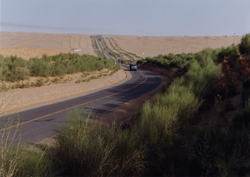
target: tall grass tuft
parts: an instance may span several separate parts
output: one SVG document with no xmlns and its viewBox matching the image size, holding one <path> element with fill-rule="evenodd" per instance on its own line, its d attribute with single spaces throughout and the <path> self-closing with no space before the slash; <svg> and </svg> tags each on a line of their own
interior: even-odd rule
<svg viewBox="0 0 250 177">
<path fill-rule="evenodd" d="M 39 177 L 50 176 L 56 176 L 59 172 L 55 170 L 54 163 L 49 153 L 43 150 L 36 150 L 28 149 L 27 146 L 22 146 L 24 147 L 19 147 L 19 151 L 17 152 L 12 152 L 9 156 L 9 160 L 13 157 L 17 157 L 16 162 L 16 168 L 14 172 L 14 176 L 20 177 L 27 176 L 35 176 Z M 7 160 L 7 164 L 11 161 Z"/>
<path fill-rule="evenodd" d="M 53 176 L 57 174 L 54 167 L 52 159 L 46 151 L 30 149 L 21 141 L 21 137 L 20 132 L 21 130 L 19 126 L 10 129 L 9 126 L 13 125 L 13 121 L 11 117 L 8 117 L 1 128 L 0 135 L 0 176 L 8 177 L 17 176 L 15 177 L 32 176 Z"/>
<path fill-rule="evenodd" d="M 0 133 L 1 138 L 0 143 L 0 175 L 3 176 L 14 176 L 18 168 L 18 162 L 19 158 L 18 154 L 20 154 L 21 153 L 20 148 L 21 140 L 20 142 L 19 129 L 18 127 L 11 131 L 10 129 L 4 129 L 12 123 L 11 119 L 7 120 L 2 127 L 1 126 L 2 130 Z"/>
<path fill-rule="evenodd" d="M 59 131 L 56 137 L 56 141 L 57 143 L 55 151 L 55 157 L 56 163 L 61 171 L 62 174 L 67 175 L 99 176 L 110 176 L 117 175 L 115 176 L 137 175 L 142 171 L 144 162 L 143 161 L 143 155 L 144 149 L 138 143 L 138 138 L 126 130 L 121 130 L 114 125 L 107 127 L 100 123 L 91 121 L 90 118 L 91 114 L 87 114 L 83 115 L 82 110 L 74 110 L 68 114 L 67 124 L 61 129 Z"/>
</svg>

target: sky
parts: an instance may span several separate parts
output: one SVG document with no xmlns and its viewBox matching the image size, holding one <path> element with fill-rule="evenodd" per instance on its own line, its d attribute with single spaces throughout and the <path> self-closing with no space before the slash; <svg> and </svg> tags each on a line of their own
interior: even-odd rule
<svg viewBox="0 0 250 177">
<path fill-rule="evenodd" d="M 250 33 L 250 0 L 0 0 L 1 4 L 1 17 L 1 31 L 22 32 L 57 33 L 88 34 L 103 34 L 126 35 L 153 36 L 209 36 L 214 35 L 218 36 L 231 35 L 242 35 Z"/>
</svg>

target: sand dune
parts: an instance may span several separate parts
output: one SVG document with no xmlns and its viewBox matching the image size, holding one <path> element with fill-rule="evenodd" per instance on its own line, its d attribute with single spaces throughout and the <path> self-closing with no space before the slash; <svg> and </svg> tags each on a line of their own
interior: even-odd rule
<svg viewBox="0 0 250 177">
<path fill-rule="evenodd" d="M 78 54 L 86 54 L 95 55 L 92 45 L 91 40 L 89 35 L 62 34 L 52 34 L 34 33 L 12 32 L 0 32 L 0 54 L 5 56 L 12 55 L 16 55 L 28 59 L 31 57 L 40 57 L 44 53 L 51 55 L 59 54 L 60 52 L 67 53 L 71 51 L 71 48 L 79 48 L 83 50 Z"/>
<path fill-rule="evenodd" d="M 170 36 L 154 37 L 132 36 L 106 35 L 103 37 L 112 37 L 117 43 L 120 47 L 128 51 L 136 54 L 142 57 L 150 57 L 157 56 L 158 54 L 162 54 L 175 53 L 173 54 L 182 53 L 197 52 L 207 47 L 213 48 L 213 49 L 222 47 L 226 47 L 233 44 L 234 40 L 234 36 Z M 235 42 L 237 45 L 241 40 L 241 36 L 235 36 Z"/>
</svg>

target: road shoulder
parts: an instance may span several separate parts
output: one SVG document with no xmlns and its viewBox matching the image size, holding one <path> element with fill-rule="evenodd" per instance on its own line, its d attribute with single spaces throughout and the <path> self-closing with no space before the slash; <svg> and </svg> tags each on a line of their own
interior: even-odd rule
<svg viewBox="0 0 250 177">
<path fill-rule="evenodd" d="M 103 89 L 106 89 L 114 86 L 119 85 L 127 81 L 132 77 L 130 73 L 122 69 L 110 76 L 103 76 L 100 78 L 85 83 L 73 84 L 66 83 L 49 86 L 41 87 L 37 88 L 21 89 L 13 91 L 2 93 L 1 97 L 2 97 L 3 102 L 1 106 L 4 111 L 5 115 L 19 112 L 39 107 L 56 103 L 75 98 L 97 92 Z"/>
<path fill-rule="evenodd" d="M 163 91 L 162 86 L 167 83 L 171 82 L 171 78 L 174 76 L 172 72 L 166 72 L 166 69 L 162 70 L 154 67 L 145 67 L 139 66 L 140 69 L 144 69 L 146 71 L 155 75 L 159 76 L 162 80 L 161 84 L 155 89 L 141 96 L 123 104 L 113 109 L 107 113 L 103 114 L 100 118 L 103 122 L 110 124 L 114 122 L 116 122 L 117 125 L 132 124 L 133 120 L 138 113 L 141 106 L 144 102 L 151 99 L 157 94 Z"/>
</svg>

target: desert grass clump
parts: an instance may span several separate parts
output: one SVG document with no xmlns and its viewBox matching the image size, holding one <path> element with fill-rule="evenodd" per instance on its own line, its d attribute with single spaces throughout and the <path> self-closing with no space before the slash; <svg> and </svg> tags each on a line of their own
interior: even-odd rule
<svg viewBox="0 0 250 177">
<path fill-rule="evenodd" d="M 17 157 L 16 162 L 16 169 L 13 176 L 19 177 L 28 176 L 35 176 L 39 177 L 50 176 L 54 176 L 59 173 L 57 172 L 59 171 L 55 171 L 54 163 L 52 159 L 50 154 L 46 150 L 36 149 L 30 149 L 23 145 L 23 146 L 20 147 L 18 152 L 12 152 L 9 156 L 10 160 L 13 157 Z M 9 162 L 7 159 L 7 163 Z"/>
<path fill-rule="evenodd" d="M 50 154 L 43 150 L 35 150 L 30 149 L 25 145 L 21 142 L 20 131 L 20 127 L 12 129 L 8 129 L 1 131 L 0 160 L 0 175 L 9 177 L 14 176 L 20 177 L 25 176 L 52 176 L 56 174 L 55 168 Z"/>
<path fill-rule="evenodd" d="M 21 128 L 23 127 L 18 126 L 20 119 L 18 115 L 13 116 L 11 115 L 4 115 L 8 113 L 8 106 L 9 105 L 5 106 L 6 97 L 4 91 L 0 95 L 0 117 L 1 121 L 0 126 L 0 176 L 7 177 L 11 177 L 13 176 L 17 177 L 28 176 L 55 176 L 56 172 L 54 170 L 53 162 L 46 150 L 41 150 L 29 148 L 27 144 L 23 143 L 21 137 Z"/>
<path fill-rule="evenodd" d="M 114 125 L 110 126 L 105 126 L 99 122 L 95 122 L 90 119 L 91 114 L 83 114 L 82 110 L 74 110 L 68 114 L 67 124 L 63 128 L 59 130 L 56 136 L 55 158 L 56 164 L 61 171 L 61 174 L 66 175 L 100 176 L 114 176 L 139 175 L 144 166 L 143 157 L 144 148 L 138 144 L 138 140 L 137 137 L 127 130 L 122 130 L 118 127 Z"/>
<path fill-rule="evenodd" d="M 14 176 L 17 170 L 17 167 L 19 158 L 18 154 L 20 154 L 20 145 L 21 143 L 19 133 L 19 128 L 17 127 L 14 129 L 13 130 L 7 129 L 6 128 L 12 124 L 12 122 L 10 118 L 8 120 L 4 122 L 5 123 L 1 126 L 1 130 L 0 134 L 1 138 L 0 143 L 0 175 L 3 176 Z"/>
</svg>

